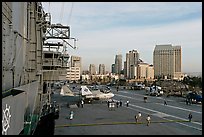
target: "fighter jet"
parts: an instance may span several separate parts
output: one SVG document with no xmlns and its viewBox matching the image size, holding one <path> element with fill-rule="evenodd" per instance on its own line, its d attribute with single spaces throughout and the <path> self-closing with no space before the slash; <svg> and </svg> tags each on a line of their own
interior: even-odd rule
<svg viewBox="0 0 204 137">
<path fill-rule="evenodd" d="M 81 95 L 83 99 L 84 97 L 84 100 L 89 102 L 90 103 L 94 100 L 101 100 L 106 101 L 110 99 L 114 96 L 114 94 L 110 92 L 106 93 L 102 93 L 99 89 L 92 90 L 94 89 L 90 90 L 91 89 L 87 87 L 87 86 L 81 86 Z"/>
</svg>

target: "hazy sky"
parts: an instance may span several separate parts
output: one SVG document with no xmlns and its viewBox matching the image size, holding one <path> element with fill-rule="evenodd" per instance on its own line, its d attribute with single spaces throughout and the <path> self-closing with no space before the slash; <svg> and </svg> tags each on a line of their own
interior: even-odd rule
<svg viewBox="0 0 204 137">
<path fill-rule="evenodd" d="M 70 55 L 74 55 L 82 57 L 82 64 L 83 70 L 88 70 L 89 64 L 95 64 L 98 69 L 99 64 L 105 64 L 106 70 L 111 71 L 111 64 L 114 63 L 116 54 L 122 54 L 124 63 L 126 53 L 134 49 L 138 51 L 141 59 L 148 64 L 153 64 L 153 52 L 156 44 L 165 44 L 180 45 L 182 49 L 182 72 L 202 72 L 202 2 L 126 2 L 52 2 L 46 2 L 42 4 L 45 12 L 50 12 L 52 17 L 52 24 L 60 23 L 63 25 L 69 25 L 71 28 L 71 37 L 74 37 L 78 39 L 77 45 L 77 49 L 68 48 Z"/>
</svg>

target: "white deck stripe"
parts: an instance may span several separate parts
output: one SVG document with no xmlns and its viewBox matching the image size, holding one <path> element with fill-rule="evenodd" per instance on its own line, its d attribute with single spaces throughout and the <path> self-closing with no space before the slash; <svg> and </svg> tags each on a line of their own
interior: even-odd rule
<svg viewBox="0 0 204 137">
<path fill-rule="evenodd" d="M 170 105 L 166 105 L 166 107 L 169 107 L 182 110 L 189 112 L 192 112 L 202 114 L 202 112 L 198 111 L 190 110 L 192 109 L 187 109 L 183 108 Z M 134 99 L 134 100 L 143 101 L 142 99 L 136 99 L 135 98 L 123 95 L 116 94 L 119 96 L 122 96 L 128 98 Z M 154 103 L 156 104 L 163 105 L 162 103 Z"/>
<path fill-rule="evenodd" d="M 171 115 L 158 111 L 143 107 L 131 104 L 128 104 L 131 106 L 146 110 L 160 114 L 175 118 L 182 120 L 189 120 L 187 119 L 182 118 L 172 115 Z M 201 130 L 202 132 L 202 129 L 195 127 L 191 126 L 178 122 L 176 123 L 178 123 L 182 125 L 183 125 L 194 128 L 198 130 Z M 190 122 L 198 125 L 201 125 L 202 127 L 202 123 L 196 122 L 192 122 L 194 121 Z M 135 98 L 122 95 L 118 95 L 120 96 L 127 97 L 125 98 L 130 98 L 136 100 Z M 165 119 L 167 118 L 159 117 Z"/>
<path fill-rule="evenodd" d="M 198 111 L 196 111 L 188 109 L 183 108 L 170 105 L 166 105 L 165 107 L 169 107 L 182 110 L 186 111 L 191 112 L 202 114 L 202 112 Z M 156 104 L 163 105 L 162 103 L 154 103 Z"/>
<path fill-rule="evenodd" d="M 197 128 L 198 127 L 191 126 L 180 122 L 174 122 L 186 126 L 187 127 L 193 128 L 197 130 L 199 130 L 202 131 L 202 128 Z M 160 111 L 155 111 L 150 109 L 144 108 L 144 107 L 140 107 L 141 106 L 131 105 L 135 107 L 138 107 L 142 109 L 144 109 L 155 112 L 156 113 Z M 140 112 L 144 113 L 149 114 L 149 113 L 140 110 Z M 171 119 L 167 119 L 167 118 L 159 117 L 166 120 L 171 120 Z M 199 124 L 200 125 L 200 123 L 197 122 L 191 122 L 191 123 Z M 173 115 L 168 115 L 168 114 L 165 114 L 169 116 L 173 116 L 173 117 L 176 117 L 176 116 L 173 116 Z M 134 108 L 128 107 L 129 109 L 132 109 L 135 110 Z M 181 120 L 187 120 L 187 119 L 180 118 Z M 164 115 L 165 113 L 163 113 Z M 161 112 L 162 113 L 162 112 Z M 156 115 L 155 115 L 156 116 Z M 157 116 L 158 117 L 158 116 Z M 177 117 L 178 118 L 178 117 Z M 202 124 L 201 125 L 202 125 Z"/>
</svg>

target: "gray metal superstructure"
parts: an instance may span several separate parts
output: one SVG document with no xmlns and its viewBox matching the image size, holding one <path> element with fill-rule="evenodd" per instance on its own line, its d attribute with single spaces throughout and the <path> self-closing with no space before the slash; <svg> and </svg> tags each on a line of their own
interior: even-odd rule
<svg viewBox="0 0 204 137">
<path fill-rule="evenodd" d="M 51 23 L 51 17 L 49 13 L 44 13 L 42 5 L 40 2 L 2 2 L 2 134 L 5 135 L 32 134 L 34 134 L 39 121 L 43 119 L 48 114 L 53 111 L 53 104 L 51 103 L 50 96 L 51 93 L 49 81 L 60 80 L 59 78 L 53 79 L 49 78 L 47 75 L 52 71 L 57 73 L 55 77 L 63 75 L 66 62 L 69 56 L 61 53 L 59 53 L 59 60 L 64 60 L 65 62 L 61 61 L 57 63 L 58 67 L 50 68 L 51 65 L 48 65 L 50 69 L 43 68 L 46 66 L 46 61 L 45 54 L 49 53 L 53 55 L 57 53 L 55 52 L 44 51 L 45 41 L 51 38 L 52 34 L 46 35 L 51 29 L 56 28 Z M 75 39 L 70 37 L 70 30 L 69 26 L 64 28 L 68 28 L 68 32 L 64 32 L 69 34 L 68 39 Z M 58 37 L 64 41 L 65 37 L 59 35 Z M 60 26 L 56 30 L 60 28 Z M 65 43 L 69 45 L 71 44 Z"/>
</svg>

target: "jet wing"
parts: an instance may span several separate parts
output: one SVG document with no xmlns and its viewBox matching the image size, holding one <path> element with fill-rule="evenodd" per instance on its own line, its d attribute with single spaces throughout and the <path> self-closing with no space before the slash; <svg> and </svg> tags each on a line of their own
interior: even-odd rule
<svg viewBox="0 0 204 137">
<path fill-rule="evenodd" d="M 74 96 L 73 92 L 66 86 L 62 86 L 60 94 L 63 96 Z"/>
</svg>

